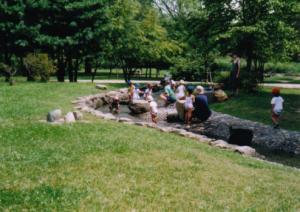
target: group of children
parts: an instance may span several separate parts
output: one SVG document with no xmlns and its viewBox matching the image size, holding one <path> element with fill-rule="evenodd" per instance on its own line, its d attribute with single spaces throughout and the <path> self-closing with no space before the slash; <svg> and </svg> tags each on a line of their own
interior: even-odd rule
<svg viewBox="0 0 300 212">
<path fill-rule="evenodd" d="M 194 109 L 195 101 L 194 88 L 190 86 L 186 87 L 184 81 L 180 79 L 178 87 L 173 80 L 169 80 L 164 83 L 164 92 L 160 96 L 161 99 L 165 101 L 165 105 L 173 104 L 178 100 L 185 100 L 184 106 L 185 112 L 185 124 L 189 126 L 191 122 Z M 128 91 L 129 97 L 129 101 L 143 99 L 149 102 L 150 107 L 150 111 L 152 122 L 157 123 L 158 119 L 158 104 L 154 100 L 152 94 L 153 88 L 152 84 L 148 84 L 147 88 L 144 92 L 140 90 L 138 84 L 135 85 L 131 82 L 129 82 L 129 87 Z M 279 128 L 279 121 L 281 114 L 283 110 L 283 105 L 284 99 L 280 95 L 280 88 L 273 88 L 272 91 L 273 97 L 271 101 L 271 105 L 272 121 L 275 129 Z M 117 95 L 113 100 L 110 105 L 110 111 L 113 113 L 120 113 L 120 107 L 119 98 Z M 203 94 L 204 90 L 202 86 L 197 86 L 196 91 L 197 94 Z"/>
</svg>

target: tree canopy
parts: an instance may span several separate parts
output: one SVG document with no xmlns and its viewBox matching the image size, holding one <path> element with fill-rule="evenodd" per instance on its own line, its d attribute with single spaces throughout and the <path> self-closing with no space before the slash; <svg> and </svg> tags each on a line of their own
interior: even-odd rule
<svg viewBox="0 0 300 212">
<path fill-rule="evenodd" d="M 247 60 L 247 72 L 252 76 L 259 78 L 263 77 L 264 63 L 273 60 L 289 60 L 298 57 L 300 50 L 300 3 L 296 0 L 180 0 L 72 0 L 68 1 L 54 0 L 0 0 L 0 61 L 9 66 L 24 67 L 23 60 L 30 53 L 47 53 L 56 65 L 56 73 L 58 81 L 64 81 L 66 74 L 71 82 L 77 81 L 77 74 L 81 66 L 85 66 L 89 73 L 101 66 L 121 68 L 124 74 L 125 80 L 129 80 L 136 70 L 142 68 L 171 69 L 187 78 L 194 79 L 213 69 L 215 58 L 235 52 Z"/>
</svg>

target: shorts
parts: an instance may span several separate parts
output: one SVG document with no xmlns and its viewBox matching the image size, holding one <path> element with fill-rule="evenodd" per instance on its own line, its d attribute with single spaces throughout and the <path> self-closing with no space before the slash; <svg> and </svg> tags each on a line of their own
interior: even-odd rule
<svg viewBox="0 0 300 212">
<path fill-rule="evenodd" d="M 281 116 L 282 112 L 282 110 L 276 110 L 275 112 L 274 110 L 272 114 L 278 117 Z"/>
<path fill-rule="evenodd" d="M 176 99 L 172 97 L 168 96 L 167 97 L 167 102 L 171 103 L 171 104 L 176 102 Z"/>
</svg>

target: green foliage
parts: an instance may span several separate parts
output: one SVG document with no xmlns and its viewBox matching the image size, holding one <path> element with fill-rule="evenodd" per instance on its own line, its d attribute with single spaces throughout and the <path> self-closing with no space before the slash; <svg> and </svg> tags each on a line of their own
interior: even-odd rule
<svg viewBox="0 0 300 212">
<path fill-rule="evenodd" d="M 28 54 L 25 58 L 24 60 L 27 71 L 28 72 L 29 80 L 33 80 L 34 81 L 38 79 L 39 77 L 42 82 L 46 82 L 49 81 L 51 74 L 55 73 L 56 68 L 53 63 L 51 59 L 50 60 L 47 54 L 37 53 L 33 53 L 35 54 Z"/>
<path fill-rule="evenodd" d="M 225 85 L 224 86 L 228 88 L 229 87 L 230 71 L 216 71 L 214 74 L 213 81 L 217 83 L 221 83 Z"/>
<path fill-rule="evenodd" d="M 277 73 L 294 74 L 300 74 L 300 63 L 286 62 L 268 62 L 267 64 L 266 62 L 265 68 L 266 72 Z"/>
</svg>

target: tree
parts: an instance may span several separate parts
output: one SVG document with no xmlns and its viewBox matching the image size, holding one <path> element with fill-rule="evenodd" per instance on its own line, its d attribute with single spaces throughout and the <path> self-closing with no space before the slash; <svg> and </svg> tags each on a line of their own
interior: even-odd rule
<svg viewBox="0 0 300 212">
<path fill-rule="evenodd" d="M 32 26 L 38 28 L 38 33 L 35 38 L 35 48 L 48 52 L 57 63 L 58 70 L 57 75 L 58 81 L 64 81 L 64 76 L 67 69 L 69 77 L 70 82 L 77 81 L 77 73 L 85 57 L 89 58 L 93 54 L 102 51 L 101 46 L 102 41 L 105 39 L 105 26 L 108 22 L 107 17 L 109 1 L 97 0 L 93 1 L 75 0 L 67 1 L 53 0 L 51 1 L 32 1 L 27 5 L 26 12 L 26 22 L 28 26 Z"/>
</svg>

